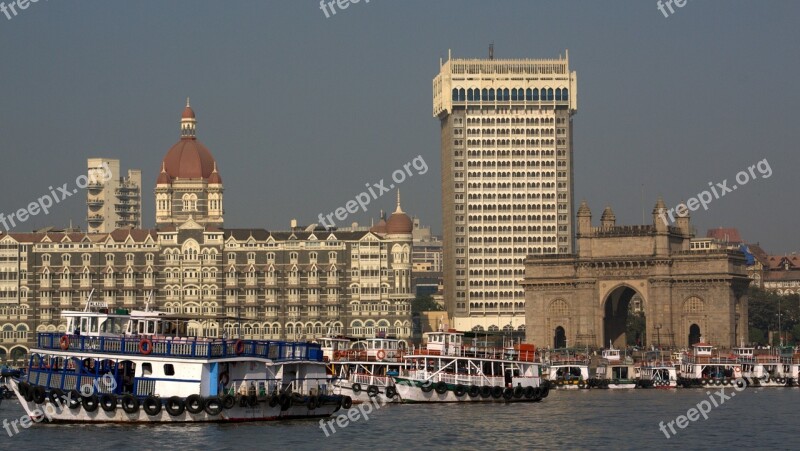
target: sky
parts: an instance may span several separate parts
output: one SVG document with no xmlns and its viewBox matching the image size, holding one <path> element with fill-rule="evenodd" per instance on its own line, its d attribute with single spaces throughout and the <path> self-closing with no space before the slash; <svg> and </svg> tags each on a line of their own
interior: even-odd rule
<svg viewBox="0 0 800 451">
<path fill-rule="evenodd" d="M 143 170 L 144 227 L 154 227 L 153 188 L 165 153 L 179 138 L 179 119 L 188 95 L 198 118 L 198 138 L 212 151 L 225 185 L 225 227 L 286 229 L 293 217 L 303 224 L 317 222 L 318 214 L 331 212 L 419 156 L 429 169 L 424 175 L 417 171 L 400 185 L 404 210 L 441 233 L 440 123 L 432 115 L 431 82 L 449 48 L 456 58 L 486 57 L 493 42 L 496 58 L 557 58 L 568 49 L 571 67 L 578 75 L 578 111 L 574 119 L 574 184 L 576 201 L 587 200 L 597 222 L 604 206 L 612 205 L 619 225 L 649 222 L 658 195 L 671 207 L 721 182 L 731 188 L 738 173 L 760 162 L 771 171 L 752 170 L 748 181 L 692 213 L 692 222 L 701 236 L 710 227 L 737 227 L 746 241 L 757 242 L 771 254 L 800 251 L 796 195 L 800 128 L 794 122 L 800 91 L 796 88 L 800 67 L 799 1 L 689 0 L 666 18 L 654 0 L 586 1 L 363 0 L 327 15 L 315 0 L 235 1 L 203 0 L 137 1 L 41 0 L 0 19 L 0 212 L 7 215 L 85 173 L 87 157 L 119 158 L 123 167 Z M 85 192 L 77 192 L 11 230 L 26 231 L 45 226 L 86 225 Z M 395 192 L 390 191 L 344 222 L 368 223 L 383 209 L 394 210 Z"/>
</svg>

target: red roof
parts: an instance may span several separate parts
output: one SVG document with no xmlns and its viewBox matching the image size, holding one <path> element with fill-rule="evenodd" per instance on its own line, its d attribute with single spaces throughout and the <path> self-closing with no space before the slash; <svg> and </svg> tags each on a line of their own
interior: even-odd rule
<svg viewBox="0 0 800 451">
<path fill-rule="evenodd" d="M 737 228 L 724 228 L 720 227 L 715 229 L 709 229 L 707 233 L 707 238 L 713 238 L 720 241 L 735 244 L 739 244 L 743 242 Z"/>
<path fill-rule="evenodd" d="M 193 110 L 190 106 L 187 105 L 184 110 L 182 114 L 182 118 L 185 119 L 196 119 L 195 114 Z"/>
</svg>

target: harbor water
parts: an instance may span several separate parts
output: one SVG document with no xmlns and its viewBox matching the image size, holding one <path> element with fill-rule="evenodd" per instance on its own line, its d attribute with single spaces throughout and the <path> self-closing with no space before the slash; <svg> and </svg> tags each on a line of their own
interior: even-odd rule
<svg viewBox="0 0 800 451">
<path fill-rule="evenodd" d="M 335 424 L 322 429 L 318 420 L 258 423 L 165 425 L 35 425 L 10 436 L 5 429 L 1 430 L 0 449 L 50 449 L 57 450 L 90 449 L 122 450 L 129 449 L 195 449 L 240 450 L 256 449 L 297 450 L 357 449 L 361 450 L 402 449 L 482 450 L 497 449 L 632 449 L 677 447 L 681 449 L 796 449 L 797 406 L 800 402 L 800 388 L 747 388 L 738 393 L 727 386 L 721 395 L 716 386 L 711 389 L 648 390 L 599 390 L 553 391 L 542 403 L 490 404 L 385 405 L 368 413 L 367 420 L 361 414 L 343 428 Z M 0 407 L 0 420 L 18 420 L 24 413 L 16 400 L 5 400 Z M 684 418 L 682 430 L 674 420 L 699 406 L 709 412 L 693 421 Z M 669 428 L 669 421 L 673 421 L 674 435 Z"/>
</svg>

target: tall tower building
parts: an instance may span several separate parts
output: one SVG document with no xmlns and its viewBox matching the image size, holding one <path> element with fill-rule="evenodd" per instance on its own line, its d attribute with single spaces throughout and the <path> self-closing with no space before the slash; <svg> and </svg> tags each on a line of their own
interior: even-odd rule
<svg viewBox="0 0 800 451">
<path fill-rule="evenodd" d="M 87 162 L 87 230 L 91 233 L 108 233 L 118 228 L 142 228 L 141 207 L 141 171 L 137 169 L 130 169 L 125 177 L 120 177 L 120 161 L 116 159 L 100 158 L 89 158 Z"/>
<path fill-rule="evenodd" d="M 541 60 L 525 59 L 452 59 L 440 63 L 440 71 L 433 81 L 433 115 L 441 121 L 442 184 L 444 266 L 444 287 L 447 310 L 458 330 L 525 330 L 524 291 L 520 283 L 524 277 L 524 260 L 528 254 L 567 254 L 573 252 L 573 207 L 572 118 L 577 110 L 577 75 L 569 71 L 568 53 L 565 58 Z"/>
<path fill-rule="evenodd" d="M 179 124 L 181 136 L 179 141 L 170 148 L 163 160 L 155 187 L 156 207 L 156 226 L 179 225 L 191 218 L 199 224 L 221 227 L 223 223 L 223 186 L 221 177 L 217 170 L 216 162 L 210 152 L 196 137 L 196 117 L 188 99 Z"/>
</svg>

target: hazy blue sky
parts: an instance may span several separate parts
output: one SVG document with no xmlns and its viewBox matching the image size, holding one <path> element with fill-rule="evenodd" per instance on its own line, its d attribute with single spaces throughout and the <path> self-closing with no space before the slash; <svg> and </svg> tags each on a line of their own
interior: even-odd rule
<svg viewBox="0 0 800 451">
<path fill-rule="evenodd" d="M 575 200 L 587 199 L 597 219 L 605 204 L 612 204 L 619 223 L 641 223 L 643 183 L 647 216 L 660 193 L 670 206 L 705 189 L 709 182 L 733 181 L 737 172 L 766 157 L 773 171 L 771 178 L 753 181 L 692 215 L 699 233 L 716 226 L 738 227 L 747 240 L 758 241 L 773 254 L 800 250 L 797 206 L 799 126 L 795 123 L 800 69 L 800 1 L 691 0 L 667 19 L 657 9 L 655 0 L 609 1 L 461 1 L 363 0 L 327 19 L 314 0 L 254 1 L 40 1 L 9 20 L 0 14 L 0 150 L 2 154 L 0 211 L 7 214 L 84 172 L 87 156 L 120 157 L 124 168 L 143 169 L 146 226 L 153 226 L 153 186 L 164 154 L 178 139 L 178 122 L 186 96 L 190 96 L 199 120 L 198 135 L 216 157 L 225 185 L 226 227 L 286 228 L 293 217 L 304 223 L 315 222 L 318 213 L 331 211 L 420 154 L 431 168 L 427 174 L 414 177 L 401 186 L 405 210 L 441 230 L 439 124 L 431 114 L 431 81 L 450 47 L 457 57 L 484 57 L 494 41 L 496 58 L 551 58 L 569 50 L 572 69 L 578 72 L 579 111 L 575 119 Z M 63 226 L 71 219 L 85 228 L 85 193 L 58 205 L 48 217 L 37 216 L 15 231 L 51 224 Z M 352 218 L 363 223 L 394 204 L 394 195 L 386 195 L 367 213 Z"/>
</svg>

